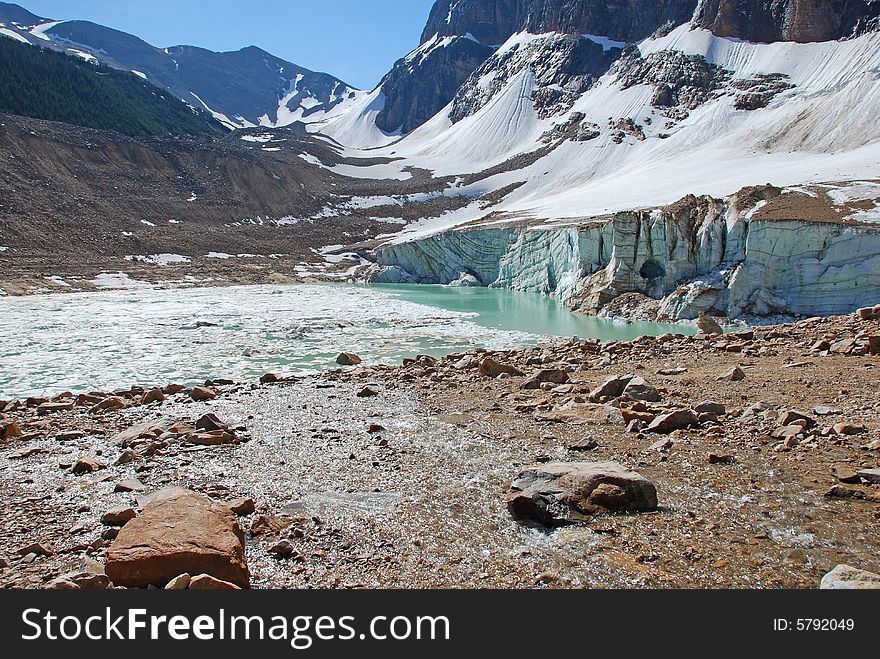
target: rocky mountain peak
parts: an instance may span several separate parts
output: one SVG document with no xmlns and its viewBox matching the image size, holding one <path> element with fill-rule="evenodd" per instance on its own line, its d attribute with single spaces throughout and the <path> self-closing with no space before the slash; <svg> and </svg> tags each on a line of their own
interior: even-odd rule
<svg viewBox="0 0 880 659">
<path fill-rule="evenodd" d="M 649 36 L 664 25 L 682 25 L 693 17 L 698 0 L 661 0 L 647 4 L 641 0 L 625 0 L 611 4 L 602 0 L 437 0 L 430 13 L 419 49 L 398 62 L 382 83 L 386 105 L 377 118 L 378 127 L 388 132 L 410 132 L 440 111 L 455 97 L 454 119 L 458 120 L 479 108 L 504 81 L 527 65 L 530 56 L 542 63 L 544 87 L 557 89 L 565 85 L 564 100 L 589 87 L 595 79 L 607 70 L 614 58 L 608 50 L 580 37 L 586 34 L 605 38 L 616 43 L 636 41 Z M 516 58 L 509 53 L 496 62 L 491 58 L 498 47 L 520 31 L 534 34 L 559 33 L 566 37 L 528 49 L 520 49 Z M 504 68 L 492 89 L 480 90 L 472 74 L 484 75 L 499 67 Z M 558 99 L 544 99 L 553 104 Z"/>
<path fill-rule="evenodd" d="M 432 10 L 422 36 L 423 43 L 436 34 L 443 36 L 470 34 L 482 43 L 500 45 L 517 32 L 526 31 L 536 34 L 551 32 L 600 35 L 619 41 L 635 41 L 649 36 L 659 27 L 667 23 L 679 25 L 691 19 L 697 6 L 697 0 L 659 0 L 653 3 L 640 0 L 623 0 L 615 3 L 602 0 L 438 0 Z"/>
</svg>

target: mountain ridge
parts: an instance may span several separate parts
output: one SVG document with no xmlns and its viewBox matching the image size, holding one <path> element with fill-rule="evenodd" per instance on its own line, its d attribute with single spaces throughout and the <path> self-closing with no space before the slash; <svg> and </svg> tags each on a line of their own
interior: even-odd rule
<svg viewBox="0 0 880 659">
<path fill-rule="evenodd" d="M 155 47 L 136 36 L 88 21 L 74 20 L 56 21 L 35 16 L 18 5 L 3 3 L 0 7 L 0 29 L 11 31 L 8 35 L 32 44 L 65 52 L 115 68 L 133 72 L 170 91 L 189 104 L 208 111 L 229 128 L 238 128 L 261 125 L 282 126 L 327 112 L 352 99 L 359 91 L 331 75 L 312 71 L 277 57 L 255 46 L 248 46 L 236 51 L 216 52 L 194 46 L 183 45 L 164 48 Z M 14 25 L 15 18 L 23 18 L 24 22 Z"/>
</svg>

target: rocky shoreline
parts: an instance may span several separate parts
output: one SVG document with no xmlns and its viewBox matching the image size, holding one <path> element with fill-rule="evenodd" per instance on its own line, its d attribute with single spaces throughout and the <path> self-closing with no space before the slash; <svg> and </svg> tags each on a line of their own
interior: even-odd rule
<svg viewBox="0 0 880 659">
<path fill-rule="evenodd" d="M 268 374 L 259 382 L 210 381 L 194 389 L 170 386 L 0 402 L 0 484 L 7 494 L 0 503 L 0 586 L 10 588 L 190 587 L 315 588 L 588 588 L 607 587 L 796 588 L 876 586 L 880 563 L 880 409 L 874 385 L 880 362 L 880 309 L 718 335 L 709 323 L 697 337 L 673 335 L 618 343 L 571 339 L 523 351 L 420 357 L 398 366 L 363 367 L 352 354 L 340 360 L 356 365 L 303 380 Z M 208 543 L 197 531 L 212 528 Z"/>
</svg>

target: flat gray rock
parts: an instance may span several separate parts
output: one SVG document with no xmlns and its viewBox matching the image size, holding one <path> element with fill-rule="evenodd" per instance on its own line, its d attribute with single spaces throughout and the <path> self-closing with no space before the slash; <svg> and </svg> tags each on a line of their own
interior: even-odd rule
<svg viewBox="0 0 880 659">
<path fill-rule="evenodd" d="M 833 589 L 880 589 L 880 575 L 863 570 L 858 569 L 848 565 L 842 564 L 836 567 L 824 577 L 821 582 L 820 589 L 826 590 Z"/>
</svg>

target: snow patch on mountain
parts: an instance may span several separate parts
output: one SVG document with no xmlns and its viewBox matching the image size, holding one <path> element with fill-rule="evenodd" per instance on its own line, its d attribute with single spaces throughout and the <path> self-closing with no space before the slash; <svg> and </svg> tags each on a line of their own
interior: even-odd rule
<svg viewBox="0 0 880 659">
<path fill-rule="evenodd" d="M 13 30 L 4 27 L 0 27 L 0 35 L 1 35 L 26 44 L 31 44 L 28 40 L 17 32 Z"/>
</svg>

